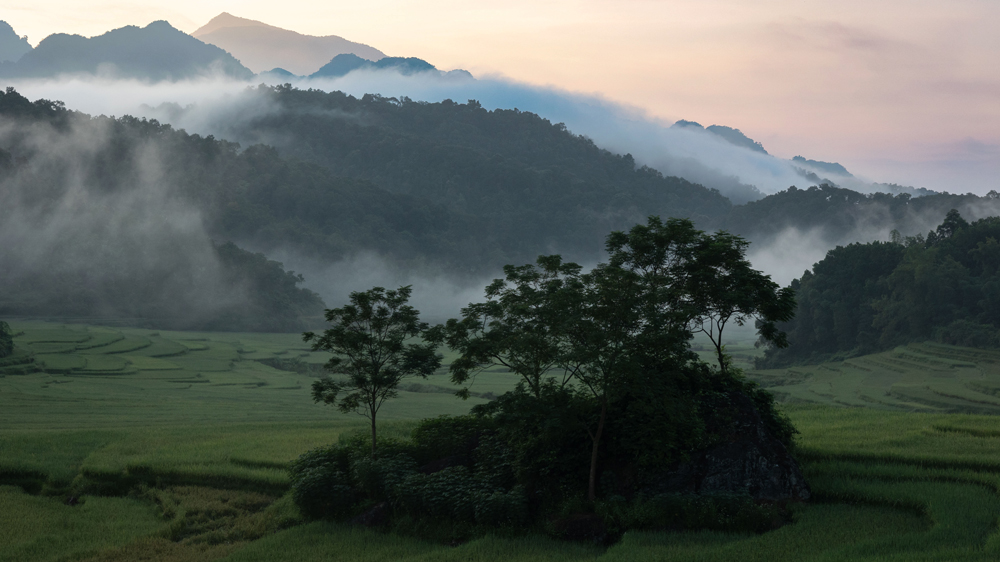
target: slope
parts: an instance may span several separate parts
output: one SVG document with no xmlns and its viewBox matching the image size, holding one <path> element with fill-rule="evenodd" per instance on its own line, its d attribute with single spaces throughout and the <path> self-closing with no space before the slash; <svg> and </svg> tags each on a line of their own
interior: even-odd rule
<svg viewBox="0 0 1000 562">
<path fill-rule="evenodd" d="M 155 21 L 143 28 L 129 25 L 89 39 L 78 35 L 54 34 L 46 38 L 34 49 L 22 56 L 16 64 L 0 67 L 5 77 L 53 78 L 61 75 L 86 74 L 152 81 L 176 80 L 211 75 L 220 75 L 248 81 L 254 74 L 228 53 L 215 46 L 206 44 L 174 28 L 166 21 Z"/>
<path fill-rule="evenodd" d="M 384 57 L 384 53 L 372 47 L 333 35 L 325 36 L 311 36 L 280 28 L 257 21 L 238 17 L 224 12 L 211 20 L 204 26 L 193 32 L 192 36 L 206 43 L 217 46 L 231 53 L 246 66 L 255 72 L 260 73 L 279 67 L 298 75 L 310 75 L 339 54 L 353 54 L 367 60 L 376 61 Z"/>
</svg>

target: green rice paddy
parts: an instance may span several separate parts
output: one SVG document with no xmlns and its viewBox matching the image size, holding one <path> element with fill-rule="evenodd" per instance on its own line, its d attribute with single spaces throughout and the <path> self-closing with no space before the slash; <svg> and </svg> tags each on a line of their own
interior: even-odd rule
<svg viewBox="0 0 1000 562">
<path fill-rule="evenodd" d="M 923 343 L 837 363 L 748 373 L 776 394 L 800 431 L 797 448 L 815 500 L 793 508 L 793 523 L 760 535 L 631 531 L 611 547 L 561 542 L 543 536 L 485 537 L 453 546 L 334 523 L 303 523 L 287 496 L 286 464 L 304 451 L 363 428 L 365 419 L 312 403 L 308 389 L 325 357 L 309 350 L 296 334 L 183 333 L 64 324 L 13 322 L 19 354 L 0 365 L 0 561 L 114 560 L 365 561 L 410 560 L 642 560 L 1000 560 L 1000 353 Z M 444 369 L 427 380 L 412 381 L 380 413 L 382 434 L 405 437 L 416 419 L 442 414 L 459 414 L 514 385 L 510 375 L 496 369 L 479 374 L 471 390 L 481 397 L 458 401 Z M 737 340 L 727 349 L 746 365 L 756 350 Z M 105 493 L 71 497 L 80 487 Z"/>
</svg>

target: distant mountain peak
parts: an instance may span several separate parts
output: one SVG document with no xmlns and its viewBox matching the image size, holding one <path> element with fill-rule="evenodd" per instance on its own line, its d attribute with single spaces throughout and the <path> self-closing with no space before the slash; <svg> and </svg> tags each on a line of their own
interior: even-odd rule
<svg viewBox="0 0 1000 562">
<path fill-rule="evenodd" d="M 225 11 L 191 34 L 205 43 L 214 45 L 231 53 L 254 72 L 261 73 L 277 67 L 283 68 L 297 75 L 310 75 L 339 54 L 353 54 L 367 60 L 376 61 L 385 57 L 384 53 L 368 45 L 351 41 L 335 35 L 319 36 L 308 35 L 274 26 L 259 21 L 238 17 Z"/>
<path fill-rule="evenodd" d="M 472 74 L 464 70 L 454 70 L 447 72 L 440 71 L 433 65 L 421 59 L 413 57 L 385 57 L 375 61 L 368 60 L 353 54 L 339 54 L 328 63 L 309 76 L 309 78 L 338 78 L 356 70 L 393 70 L 403 75 L 411 75 L 423 73 L 433 73 L 439 76 L 458 79 L 473 79 Z"/>
<path fill-rule="evenodd" d="M 807 159 L 799 155 L 792 158 L 792 161 L 800 165 L 806 165 L 823 172 L 849 177 L 853 177 L 853 175 L 841 164 L 834 162 L 827 162 Z"/>
<path fill-rule="evenodd" d="M 764 154 L 768 154 L 760 142 L 755 141 L 745 135 L 742 131 L 728 126 L 714 125 L 703 127 L 700 123 L 682 119 L 675 122 L 671 128 L 687 128 L 704 131 L 715 135 L 734 145 L 749 149 Z"/>
<path fill-rule="evenodd" d="M 18 36 L 12 27 L 7 22 L 0 20 L 0 62 L 8 61 L 15 62 L 20 59 L 23 55 L 32 50 L 31 46 L 28 42 L 26 37 Z"/>
<path fill-rule="evenodd" d="M 196 38 L 224 28 L 243 27 L 261 27 L 277 29 L 281 29 L 259 21 L 235 16 L 227 12 L 223 12 L 215 17 L 203 26 L 190 34 Z"/>
</svg>

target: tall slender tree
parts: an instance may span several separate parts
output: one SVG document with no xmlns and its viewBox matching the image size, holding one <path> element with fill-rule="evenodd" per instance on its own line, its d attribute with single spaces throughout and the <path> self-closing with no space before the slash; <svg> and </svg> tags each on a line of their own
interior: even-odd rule
<svg viewBox="0 0 1000 562">
<path fill-rule="evenodd" d="M 356 412 L 371 420 L 372 458 L 377 454 L 376 417 L 384 402 L 397 396 L 397 387 L 404 378 L 418 376 L 425 378 L 441 366 L 442 356 L 436 352 L 444 337 L 440 326 L 431 327 L 419 319 L 419 312 L 407 304 L 412 291 L 409 285 L 394 290 L 375 287 L 367 291 L 350 293 L 350 304 L 340 308 L 326 310 L 325 318 L 333 325 L 320 336 L 310 331 L 303 334 L 304 341 L 311 342 L 313 351 L 326 351 L 334 354 L 325 366 L 332 374 L 345 376 L 336 380 L 326 376 L 312 384 L 312 394 L 314 401 L 337 406 L 344 413 Z"/>
</svg>

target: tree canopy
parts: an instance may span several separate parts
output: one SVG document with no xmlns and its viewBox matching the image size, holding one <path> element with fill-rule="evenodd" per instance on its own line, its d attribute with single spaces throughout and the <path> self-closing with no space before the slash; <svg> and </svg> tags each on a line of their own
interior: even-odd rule
<svg viewBox="0 0 1000 562">
<path fill-rule="evenodd" d="M 908 342 L 932 340 L 958 345 L 992 347 L 1000 346 L 1000 242 L 1000 217 L 990 217 L 968 223 L 957 210 L 950 210 L 939 226 L 924 235 L 906 237 L 894 231 L 891 240 L 837 247 L 790 286 L 799 296 L 796 318 L 777 325 L 788 333 L 789 348 L 769 350 L 760 366 L 775 366 L 798 362 L 808 362 L 875 352 Z"/>
<path fill-rule="evenodd" d="M 326 320 L 333 325 L 320 335 L 307 331 L 303 336 L 304 341 L 311 342 L 313 351 L 326 351 L 334 354 L 325 366 L 329 372 L 347 377 L 338 381 L 328 376 L 312 383 L 312 394 L 315 401 L 335 405 L 344 413 L 357 412 L 368 418 L 371 424 L 371 455 L 376 456 L 376 419 L 383 402 L 397 396 L 397 387 L 402 379 L 414 376 L 427 377 L 440 366 L 442 357 L 436 352 L 441 340 L 440 329 L 419 320 L 419 312 L 407 303 L 412 291 L 411 287 L 405 286 L 394 291 L 376 287 L 367 291 L 350 293 L 350 304 L 326 311 Z M 420 343 L 406 342 L 419 337 Z"/>
<path fill-rule="evenodd" d="M 463 318 L 450 320 L 446 326 L 449 343 L 462 354 L 452 365 L 453 382 L 466 383 L 473 369 L 495 364 L 504 366 L 520 377 L 528 395 L 538 400 L 571 389 L 592 401 L 592 418 L 586 413 L 582 424 L 591 440 L 587 497 L 596 498 L 599 454 L 609 415 L 622 415 L 613 406 L 634 389 L 643 387 L 650 372 L 666 376 L 700 363 L 688 344 L 694 330 L 707 331 L 716 343 L 720 375 L 726 378 L 728 363 L 721 345 L 721 331 L 730 320 L 740 324 L 754 318 L 762 340 L 778 347 L 785 346 L 784 335 L 774 323 L 790 319 L 794 305 L 794 295 L 751 267 L 745 256 L 747 242 L 726 232 L 708 234 L 696 229 L 690 220 L 650 217 L 645 225 L 637 225 L 627 232 L 613 232 L 606 238 L 609 260 L 584 273 L 578 264 L 564 263 L 559 256 L 543 256 L 533 265 L 505 268 L 506 277 L 487 286 L 487 302 L 463 308 Z"/>
</svg>

